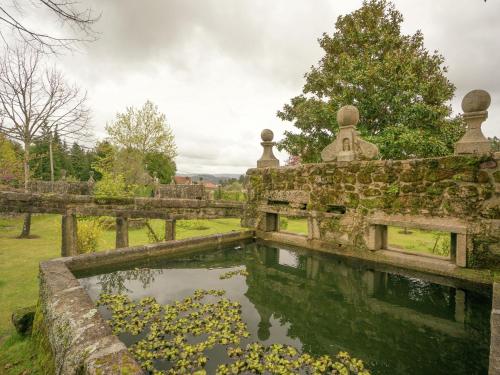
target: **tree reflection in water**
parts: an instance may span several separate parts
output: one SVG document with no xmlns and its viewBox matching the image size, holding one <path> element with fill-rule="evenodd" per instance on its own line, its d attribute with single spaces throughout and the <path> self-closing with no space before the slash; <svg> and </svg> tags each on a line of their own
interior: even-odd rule
<svg viewBox="0 0 500 375">
<path fill-rule="evenodd" d="M 113 294 L 121 294 L 132 293 L 132 291 L 125 286 L 126 283 L 132 281 L 139 281 L 142 285 L 143 290 L 155 281 L 155 276 L 159 275 L 163 273 L 163 269 L 139 268 L 133 268 L 135 269 L 121 271 L 117 271 L 110 273 L 98 275 L 98 283 L 100 286 L 102 293 Z"/>
</svg>

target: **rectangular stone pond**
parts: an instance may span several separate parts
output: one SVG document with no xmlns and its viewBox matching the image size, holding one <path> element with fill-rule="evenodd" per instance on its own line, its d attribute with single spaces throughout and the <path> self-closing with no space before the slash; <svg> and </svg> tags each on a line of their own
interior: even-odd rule
<svg viewBox="0 0 500 375">
<path fill-rule="evenodd" d="M 154 297 L 160 305 L 172 305 L 192 295 L 197 289 L 226 291 L 224 296 L 205 295 L 201 301 L 214 304 L 224 298 L 241 305 L 241 319 L 247 325 L 249 337 L 243 337 L 240 346 L 245 348 L 248 343 L 259 342 L 266 346 L 275 343 L 289 345 L 314 356 L 329 355 L 333 357 L 340 351 L 346 351 L 352 356 L 362 360 L 372 374 L 487 374 L 490 336 L 491 287 L 426 276 L 398 269 L 380 268 L 381 266 L 302 249 L 287 248 L 262 242 L 226 246 L 218 249 L 187 253 L 166 259 L 156 258 L 122 265 L 117 268 L 104 268 L 73 272 L 93 301 L 97 301 L 102 293 L 123 295 L 136 302 L 146 297 Z M 235 360 L 227 356 L 227 345 L 217 344 L 203 353 L 208 359 L 205 368 L 208 374 L 213 374 L 221 363 L 229 363 Z M 142 340 L 146 342 L 150 326 L 145 326 L 134 335 L 128 332 L 118 333 L 118 337 L 130 348 Z M 152 365 L 158 370 L 169 370 L 174 364 L 166 360 L 153 360 Z M 110 307 L 100 306 L 99 311 L 106 320 L 111 318 Z M 199 337 L 187 334 L 187 342 L 194 345 L 208 336 Z"/>
</svg>

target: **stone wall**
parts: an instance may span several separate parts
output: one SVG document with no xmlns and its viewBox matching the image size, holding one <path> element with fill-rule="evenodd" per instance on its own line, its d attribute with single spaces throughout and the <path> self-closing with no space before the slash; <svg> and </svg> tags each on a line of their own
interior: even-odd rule
<svg viewBox="0 0 500 375">
<path fill-rule="evenodd" d="M 38 180 L 33 180 L 29 182 L 29 191 L 35 193 L 47 193 L 66 194 L 87 195 L 91 195 L 92 191 L 93 185 L 86 182 L 78 182 L 56 181 L 55 182 Z"/>
<path fill-rule="evenodd" d="M 42 213 L 69 214 L 87 216 L 116 216 L 132 218 L 186 219 L 206 219 L 226 217 L 240 217 L 243 209 L 243 204 L 238 202 L 200 200 L 196 199 L 164 199 L 135 197 L 119 198 L 103 198 L 91 196 L 63 194 L 37 194 L 6 191 L 0 191 L 0 212 L 25 213 Z"/>
<path fill-rule="evenodd" d="M 495 268 L 500 268 L 500 153 L 489 156 L 480 157 L 470 156 L 452 156 L 448 157 L 397 161 L 383 160 L 340 162 L 301 165 L 289 167 L 250 169 L 247 173 L 246 184 L 249 198 L 242 225 L 264 232 L 275 231 L 273 215 L 280 214 L 307 217 L 309 224 L 309 241 L 317 240 L 334 244 L 349 245 L 361 251 L 374 247 L 371 232 L 376 231 L 378 224 L 402 223 L 411 227 L 447 230 L 458 235 L 457 240 L 465 249 L 461 266 Z"/>
<path fill-rule="evenodd" d="M 156 196 L 160 198 L 165 198 L 188 199 L 209 199 L 209 193 L 202 184 L 190 185 L 163 184 L 162 184 L 158 186 Z"/>
</svg>

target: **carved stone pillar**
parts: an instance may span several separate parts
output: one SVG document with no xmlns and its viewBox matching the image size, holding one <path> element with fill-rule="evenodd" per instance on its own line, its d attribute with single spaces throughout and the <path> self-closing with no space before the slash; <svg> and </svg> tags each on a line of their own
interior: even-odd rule
<svg viewBox="0 0 500 375">
<path fill-rule="evenodd" d="M 176 220 L 165 220 L 165 241 L 170 241 L 175 240 L 176 234 Z"/>
</svg>

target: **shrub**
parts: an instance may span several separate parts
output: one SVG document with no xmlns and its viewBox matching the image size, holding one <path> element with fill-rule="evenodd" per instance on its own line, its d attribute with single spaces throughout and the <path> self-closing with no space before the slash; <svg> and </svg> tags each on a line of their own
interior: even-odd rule
<svg viewBox="0 0 500 375">
<path fill-rule="evenodd" d="M 93 192 L 94 196 L 104 198 L 115 197 L 117 198 L 133 196 L 135 188 L 135 186 L 127 186 L 125 180 L 124 176 L 120 174 L 105 173 L 104 172 L 102 176 L 102 178 L 96 184 Z"/>
<path fill-rule="evenodd" d="M 99 238 L 102 234 L 103 230 L 101 220 L 94 218 L 79 220 L 77 228 L 77 249 L 79 254 L 96 252 L 98 248 L 98 242 Z"/>
</svg>

